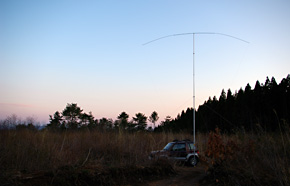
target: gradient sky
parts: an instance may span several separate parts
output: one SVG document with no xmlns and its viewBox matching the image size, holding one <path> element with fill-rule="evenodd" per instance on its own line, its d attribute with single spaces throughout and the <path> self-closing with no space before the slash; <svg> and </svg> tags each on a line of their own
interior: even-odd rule
<svg viewBox="0 0 290 186">
<path fill-rule="evenodd" d="M 210 97 L 219 96 L 222 90 L 230 89 L 234 92 L 249 83 L 253 88 L 257 79 L 263 84 L 267 76 L 274 76 L 278 83 L 290 73 L 290 0 L 245 0 L 241 1 L 211 0 L 207 1 L 199 0 L 150 0 L 142 1 L 130 0 L 100 1 L 86 0 L 82 1 L 64 0 L 0 0 L 0 120 L 14 113 L 24 120 L 28 116 L 33 117 L 42 123 L 46 123 L 55 111 L 62 111 L 68 103 L 76 103 L 87 113 L 91 111 L 97 119 L 104 117 L 115 119 L 123 111 L 127 112 L 131 119 L 136 113 L 141 112 L 148 116 L 154 111 L 158 111 L 161 121 L 168 115 L 175 118 L 177 114 L 188 107 L 192 107 L 193 81 L 192 35 L 171 37 L 143 46 L 142 44 L 160 37 L 173 34 L 193 32 L 213 32 L 231 35 L 249 41 L 249 44 L 231 38 L 218 35 L 195 35 L 195 67 L 196 107 Z"/>
</svg>

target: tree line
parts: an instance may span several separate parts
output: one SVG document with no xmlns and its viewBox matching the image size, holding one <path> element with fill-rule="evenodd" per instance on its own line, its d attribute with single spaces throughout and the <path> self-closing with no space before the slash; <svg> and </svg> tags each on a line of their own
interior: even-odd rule
<svg viewBox="0 0 290 186">
<path fill-rule="evenodd" d="M 14 129 L 19 130 L 25 129 L 34 130 L 39 130 L 41 127 L 39 122 L 37 122 L 35 118 L 30 116 L 23 120 L 15 114 L 13 114 L 11 115 L 6 117 L 6 119 L 2 120 L 0 120 L 0 130 Z"/>
<path fill-rule="evenodd" d="M 91 112 L 85 114 L 82 109 L 76 103 L 72 103 L 68 104 L 62 112 L 57 111 L 52 115 L 49 116 L 50 120 L 46 127 L 49 130 L 54 130 L 52 131 L 61 130 L 80 130 L 84 129 L 95 130 L 105 131 L 109 130 L 128 131 L 132 131 L 130 132 L 136 131 L 153 130 L 152 126 L 147 128 L 147 120 L 151 121 L 155 127 L 155 124 L 159 119 L 157 111 L 153 111 L 149 118 L 142 113 L 138 113 L 134 116 L 130 122 L 129 119 L 129 115 L 125 112 L 121 112 L 115 121 L 107 118 L 95 119 Z"/>
<path fill-rule="evenodd" d="M 233 94 L 229 88 L 226 93 L 224 89 L 223 89 L 218 99 L 215 95 L 212 99 L 211 97 L 201 105 L 199 107 L 195 114 L 196 118 L 196 130 L 200 132 L 206 132 L 214 130 L 217 127 L 224 131 L 231 132 L 237 129 L 242 129 L 246 131 L 257 131 L 255 130 L 274 131 L 281 130 L 281 125 L 289 127 L 290 115 L 290 73 L 285 79 L 284 77 L 278 85 L 274 77 L 270 80 L 267 76 L 265 83 L 263 85 L 257 80 L 254 89 L 248 83 L 244 89 L 240 88 L 241 89 Z M 189 107 L 186 111 L 182 111 L 174 120 L 169 118 L 155 129 L 155 131 L 171 131 L 176 132 L 183 131 L 192 132 L 193 128 L 193 109 Z"/>
<path fill-rule="evenodd" d="M 219 98 L 215 96 L 204 102 L 196 111 L 196 131 L 201 132 L 206 132 L 214 130 L 217 127 L 224 131 L 230 132 L 237 129 L 242 129 L 246 131 L 254 131 L 258 130 L 273 131 L 281 130 L 281 125 L 289 127 L 290 117 L 290 73 L 285 79 L 284 77 L 278 85 L 274 77 L 270 79 L 267 77 L 264 84 L 257 81 L 253 90 L 249 83 L 244 89 L 241 88 L 233 94 L 229 88 L 227 91 L 223 89 Z M 76 103 L 66 104 L 65 108 L 62 112 L 56 111 L 53 115 L 49 115 L 49 123 L 44 127 L 48 130 L 56 131 L 67 130 L 80 130 L 84 129 L 105 131 L 107 130 L 128 131 L 132 132 L 145 130 L 157 132 L 169 131 L 174 132 L 185 132 L 192 133 L 193 129 L 193 108 L 188 108 L 184 110 L 173 119 L 169 115 L 155 128 L 156 123 L 159 119 L 158 113 L 155 111 L 148 117 L 141 113 L 137 113 L 129 121 L 129 115 L 125 112 L 121 112 L 115 121 L 108 118 L 95 119 L 91 112 L 85 113 Z M 0 121 L 0 129 L 12 129 L 10 128 L 22 129 L 39 130 L 40 126 L 35 125 L 35 119 L 29 116 L 26 121 L 22 121 L 15 114 Z M 152 122 L 153 126 L 148 127 L 148 121 Z"/>
<path fill-rule="evenodd" d="M 56 111 L 53 115 L 49 115 L 49 123 L 44 126 L 39 123 L 37 123 L 35 118 L 31 117 L 27 117 L 26 120 L 22 120 L 21 118 L 14 114 L 10 116 L 6 117 L 6 119 L 0 121 L 0 130 L 9 130 L 13 129 L 20 130 L 48 130 L 52 131 L 75 130 L 82 130 L 87 129 L 91 130 L 108 131 L 112 130 L 117 131 L 129 131 L 131 132 L 148 130 L 149 131 L 153 131 L 156 123 L 159 119 L 158 113 L 154 110 L 148 118 L 144 113 L 139 113 L 135 114 L 135 117 L 132 117 L 132 120 L 129 120 L 129 115 L 125 112 L 120 113 L 115 121 L 110 118 L 106 118 L 104 117 L 100 119 L 95 119 L 91 112 L 86 113 L 75 103 L 68 103 L 65 108 L 62 112 Z M 154 125 L 148 127 L 148 121 Z"/>
</svg>

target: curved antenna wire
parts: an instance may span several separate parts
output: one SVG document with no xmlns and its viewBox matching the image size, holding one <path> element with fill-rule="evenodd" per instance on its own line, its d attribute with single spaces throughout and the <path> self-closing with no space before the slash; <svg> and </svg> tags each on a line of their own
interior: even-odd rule
<svg viewBox="0 0 290 186">
<path fill-rule="evenodd" d="M 195 56 L 194 47 L 194 35 L 197 34 L 215 34 L 225 36 L 241 41 L 249 44 L 249 42 L 245 40 L 241 39 L 237 37 L 226 34 L 221 33 L 207 32 L 196 32 L 192 33 L 186 33 L 174 34 L 161 37 L 150 41 L 143 44 L 143 46 L 159 40 L 166 38 L 175 36 L 188 35 L 193 35 L 193 84 L 195 84 L 195 77 L 194 60 L 194 54 Z M 195 146 L 195 85 L 193 85 L 193 142 Z M 230 123 L 229 121 L 224 118 L 224 119 Z M 194 149 L 194 153 L 195 155 L 195 151 Z"/>
<path fill-rule="evenodd" d="M 187 35 L 191 35 L 195 33 L 182 33 L 180 34 L 174 34 L 161 37 L 150 41 L 143 44 L 141 45 L 146 45 L 154 42 L 165 38 L 176 36 Z"/>
<path fill-rule="evenodd" d="M 209 32 L 194 32 L 192 33 L 186 33 L 174 34 L 161 37 L 150 41 L 143 44 L 142 44 L 143 46 L 154 42 L 156 41 L 170 37 L 185 35 L 203 34 L 210 34 L 215 35 L 213 34 L 220 35 L 233 38 L 234 39 L 236 39 L 249 44 L 250 42 L 247 41 L 237 37 L 230 35 L 221 33 Z"/>
</svg>

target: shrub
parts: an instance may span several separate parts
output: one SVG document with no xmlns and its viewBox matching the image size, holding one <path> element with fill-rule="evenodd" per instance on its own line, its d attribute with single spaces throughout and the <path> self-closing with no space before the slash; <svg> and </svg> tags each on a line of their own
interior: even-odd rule
<svg viewBox="0 0 290 186">
<path fill-rule="evenodd" d="M 211 164 L 209 170 L 209 175 L 207 179 L 211 180 L 218 185 L 290 185 L 290 141 L 288 137 L 290 131 L 281 132 L 280 134 L 271 134 L 263 132 L 256 135 L 249 133 L 237 134 L 229 136 L 225 135 L 221 135 L 219 129 L 216 129 L 215 132 L 210 132 L 207 148 L 205 154 Z"/>
</svg>

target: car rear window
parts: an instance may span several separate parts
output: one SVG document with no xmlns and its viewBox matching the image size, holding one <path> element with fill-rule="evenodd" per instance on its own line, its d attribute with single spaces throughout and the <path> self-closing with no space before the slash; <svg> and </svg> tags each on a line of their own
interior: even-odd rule
<svg viewBox="0 0 290 186">
<path fill-rule="evenodd" d="M 188 143 L 188 146 L 190 150 L 194 150 L 194 144 L 192 143 Z"/>
</svg>

